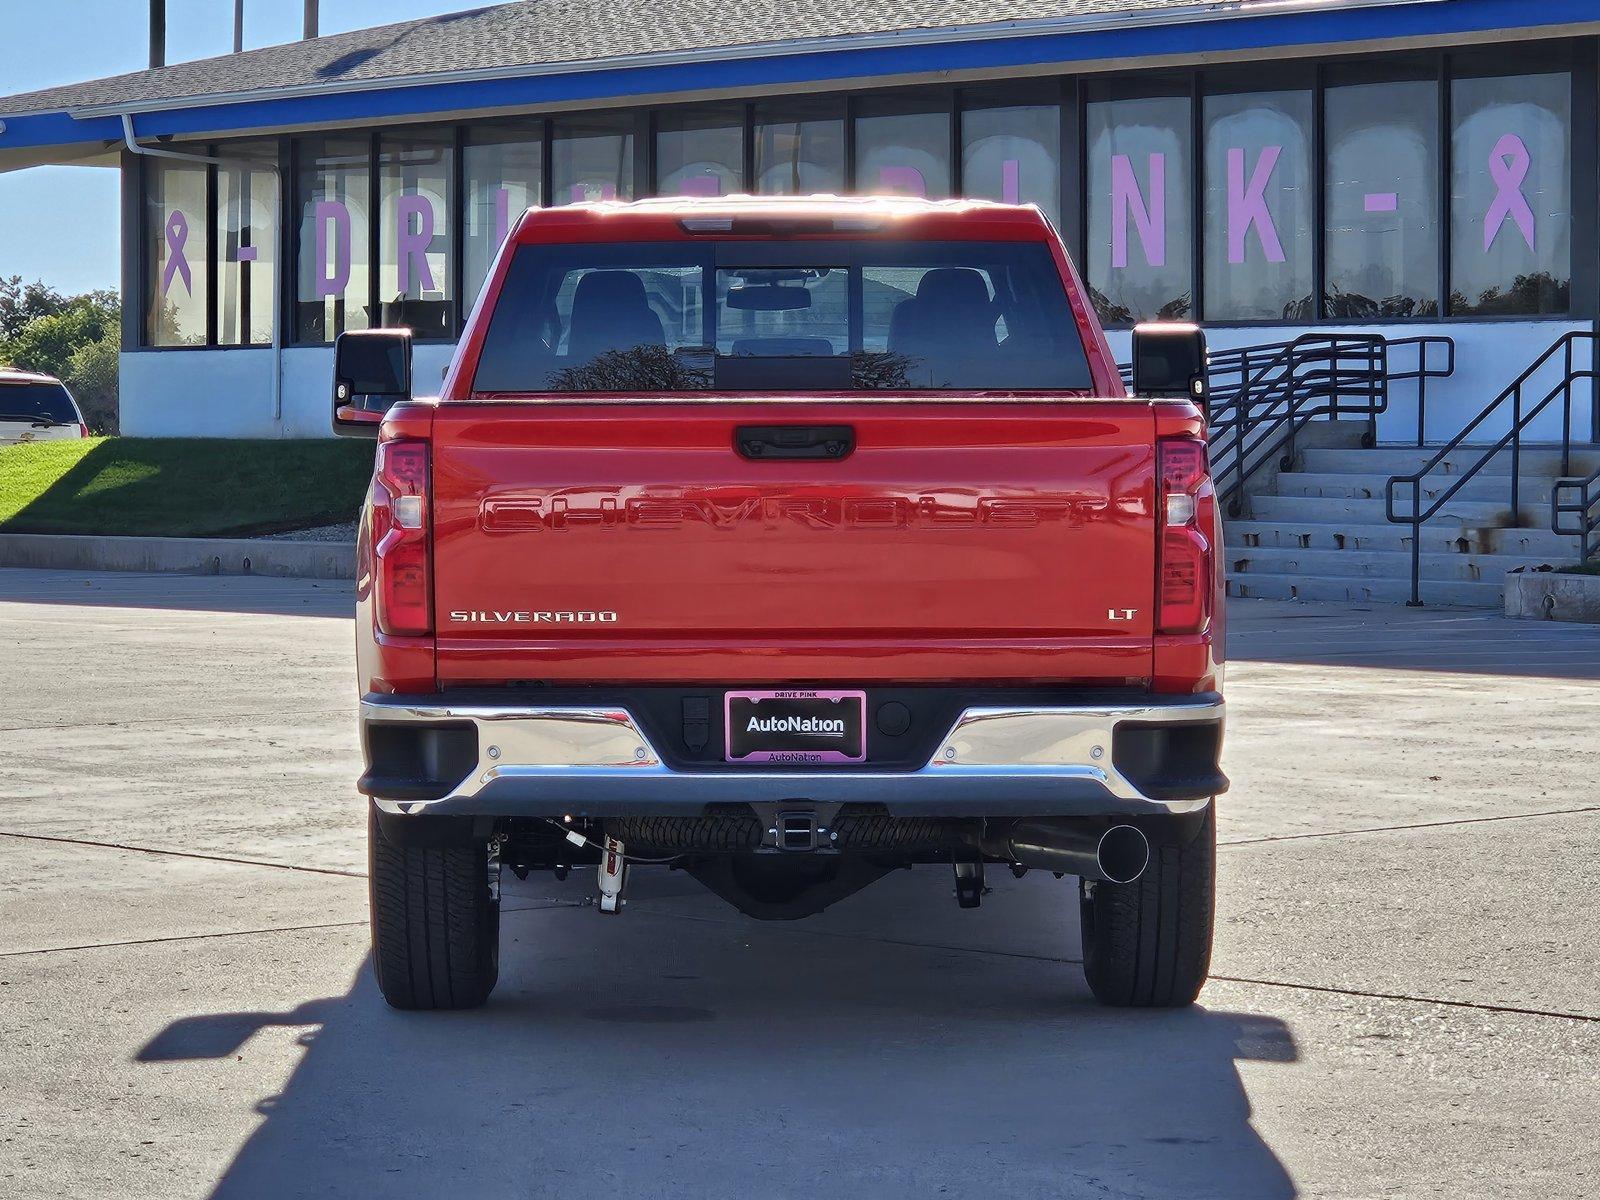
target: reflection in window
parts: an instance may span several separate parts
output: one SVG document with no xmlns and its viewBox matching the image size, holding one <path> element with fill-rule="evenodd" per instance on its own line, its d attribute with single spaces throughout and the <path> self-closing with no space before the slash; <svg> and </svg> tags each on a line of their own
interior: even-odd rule
<svg viewBox="0 0 1600 1200">
<path fill-rule="evenodd" d="M 365 138 L 313 138 L 298 143 L 299 168 L 295 191 L 300 215 L 296 288 L 296 337 L 303 342 L 330 342 L 341 331 L 370 328 L 369 310 L 369 182 L 370 142 Z"/>
<path fill-rule="evenodd" d="M 805 195 L 814 194 L 841 194 L 845 189 L 844 121 L 842 103 L 832 100 L 800 100 L 756 104 L 754 118 L 754 146 L 756 190 L 760 194 Z"/>
<path fill-rule="evenodd" d="M 1006 202 L 1038 205 L 1054 223 L 1060 220 L 1060 113 L 1057 104 L 1020 105 L 1003 103 L 988 93 L 976 97 L 968 95 L 962 116 L 962 186 L 965 195 Z"/>
<path fill-rule="evenodd" d="M 515 222 L 527 209 L 540 206 L 542 193 L 542 128 L 536 124 L 528 127 L 496 126 L 469 129 L 463 151 L 465 199 L 465 297 L 475 298 L 484 283 L 496 252 Z"/>
<path fill-rule="evenodd" d="M 1327 88 L 1325 104 L 1327 146 L 1324 316 L 1335 319 L 1364 319 L 1431 317 L 1439 314 L 1438 145 L 1438 86 L 1431 79 L 1351 84 Z"/>
<path fill-rule="evenodd" d="M 274 143 L 232 144 L 226 147 L 227 157 L 261 162 L 257 170 L 231 164 L 217 167 L 217 251 L 219 256 L 217 282 L 217 336 L 220 345 L 270 344 L 273 336 L 278 210 L 277 180 L 273 172 L 277 151 Z"/>
<path fill-rule="evenodd" d="M 856 122 L 856 161 L 855 190 L 862 193 L 902 195 L 934 199 L 946 198 L 951 194 L 950 115 L 943 98 L 912 95 L 863 99 Z"/>
<path fill-rule="evenodd" d="M 1307 90 L 1209 96 L 1205 101 L 1205 230 L 1204 235 L 1205 317 L 1209 320 L 1310 320 L 1313 316 L 1313 258 L 1312 95 Z"/>
<path fill-rule="evenodd" d="M 740 108 L 721 107 L 695 110 L 665 110 L 658 115 L 656 123 L 656 193 L 660 195 L 719 196 L 743 192 L 743 114 Z"/>
<path fill-rule="evenodd" d="M 450 197 L 453 168 L 453 136 L 448 130 L 383 137 L 380 146 L 379 169 L 380 201 L 379 285 L 383 325 L 409 327 L 421 338 L 449 338 L 455 334 L 452 270 Z"/>
<path fill-rule="evenodd" d="M 163 160 L 149 160 L 144 164 L 147 190 L 146 209 L 149 273 L 147 284 L 146 341 L 151 346 L 205 345 L 207 338 L 207 266 L 209 239 L 207 208 L 207 168 Z"/>
<path fill-rule="evenodd" d="M 1453 81 L 1451 308 L 1452 315 L 1517 315 L 1565 313 L 1571 305 L 1571 77 L 1565 73 L 1507 77 L 1458 78 Z"/>
<path fill-rule="evenodd" d="M 1089 151 L 1089 285 L 1093 302 L 1105 323 L 1123 325 L 1150 319 L 1182 319 L 1192 314 L 1191 143 L 1189 98 L 1166 97 L 1093 101 L 1087 105 L 1087 140 Z"/>
<path fill-rule="evenodd" d="M 558 118 L 553 122 L 552 203 L 556 205 L 607 200 L 629 200 L 633 198 L 634 170 L 634 118 L 627 114 L 599 114 Z"/>
</svg>

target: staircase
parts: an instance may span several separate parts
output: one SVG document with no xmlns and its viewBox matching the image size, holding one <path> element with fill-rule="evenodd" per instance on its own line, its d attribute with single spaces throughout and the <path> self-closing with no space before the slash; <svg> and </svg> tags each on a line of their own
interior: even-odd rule
<svg viewBox="0 0 1600 1200">
<path fill-rule="evenodd" d="M 1386 520 L 1384 492 L 1390 477 L 1419 471 L 1441 447 L 1361 447 L 1366 421 L 1321 421 L 1306 425 L 1297 436 L 1289 470 L 1261 469 L 1245 484 L 1237 518 L 1224 513 L 1228 594 L 1241 597 L 1393 603 L 1405 603 L 1410 595 L 1412 527 Z M 1574 563 L 1580 558 L 1580 539 L 1551 532 L 1551 491 L 1557 478 L 1588 475 L 1600 467 L 1600 447 L 1573 447 L 1570 474 L 1562 476 L 1560 449 L 1524 444 L 1521 451 L 1520 522 L 1510 513 L 1510 449 L 1491 458 L 1421 530 L 1421 596 L 1427 604 L 1497 607 L 1501 604 L 1505 572 L 1517 566 Z M 1423 484 L 1423 504 L 1440 494 L 1482 458 L 1485 448 L 1467 445 L 1447 456 Z"/>
</svg>

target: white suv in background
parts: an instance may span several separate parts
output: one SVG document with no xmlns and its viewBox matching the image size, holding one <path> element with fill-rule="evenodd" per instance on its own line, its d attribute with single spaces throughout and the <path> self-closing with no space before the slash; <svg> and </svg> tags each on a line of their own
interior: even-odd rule
<svg viewBox="0 0 1600 1200">
<path fill-rule="evenodd" d="M 0 445 L 40 440 L 87 438 L 88 431 L 74 398 L 60 380 L 49 376 L 0 367 Z"/>
</svg>

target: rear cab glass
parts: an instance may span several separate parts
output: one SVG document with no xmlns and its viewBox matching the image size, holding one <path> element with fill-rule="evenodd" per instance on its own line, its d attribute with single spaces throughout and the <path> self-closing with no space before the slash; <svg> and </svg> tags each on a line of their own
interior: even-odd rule
<svg viewBox="0 0 1600 1200">
<path fill-rule="evenodd" d="M 1054 257 L 1043 242 L 778 240 L 525 245 L 515 251 L 491 317 L 471 390 L 478 395 L 695 392 L 920 391 L 1086 393 L 1094 387 L 1085 347 Z"/>
<path fill-rule="evenodd" d="M 81 419 L 66 388 L 61 383 L 35 380 L 11 381 L 0 379 L 0 420 L 8 423 L 23 422 L 59 425 L 77 424 Z"/>
</svg>

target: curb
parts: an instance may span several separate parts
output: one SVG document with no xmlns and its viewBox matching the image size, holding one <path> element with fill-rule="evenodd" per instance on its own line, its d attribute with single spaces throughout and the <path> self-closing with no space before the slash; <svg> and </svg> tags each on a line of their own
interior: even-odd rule
<svg viewBox="0 0 1600 1200">
<path fill-rule="evenodd" d="M 354 543 L 245 539 L 86 536 L 0 533 L 0 567 L 223 575 L 240 575 L 349 580 L 355 578 Z"/>
</svg>

